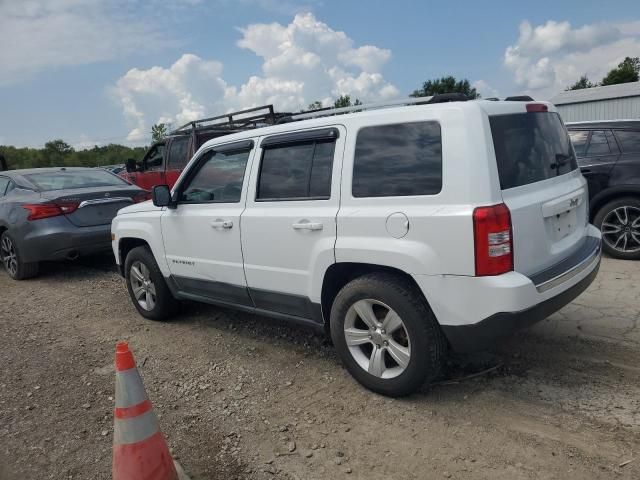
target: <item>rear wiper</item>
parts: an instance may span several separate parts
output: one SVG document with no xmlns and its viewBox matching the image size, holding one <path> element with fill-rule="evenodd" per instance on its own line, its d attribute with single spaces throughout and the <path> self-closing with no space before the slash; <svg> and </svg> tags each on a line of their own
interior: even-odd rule
<svg viewBox="0 0 640 480">
<path fill-rule="evenodd" d="M 551 169 L 558 169 L 558 172 L 560 167 L 565 166 L 567 163 L 572 157 L 573 156 L 565 154 L 559 153 L 555 155 L 555 163 L 552 163 L 550 166 Z"/>
</svg>

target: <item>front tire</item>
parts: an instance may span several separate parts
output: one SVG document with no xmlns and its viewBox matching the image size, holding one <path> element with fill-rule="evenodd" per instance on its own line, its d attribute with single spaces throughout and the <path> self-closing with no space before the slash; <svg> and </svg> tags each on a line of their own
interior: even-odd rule
<svg viewBox="0 0 640 480">
<path fill-rule="evenodd" d="M 408 395 L 421 387 L 424 383 L 433 381 L 439 373 L 446 348 L 446 342 L 435 317 L 418 289 L 402 277 L 388 274 L 370 274 L 358 278 L 347 284 L 338 294 L 332 306 L 330 323 L 331 335 L 338 354 L 346 368 L 356 380 L 368 389 L 386 396 L 397 397 Z"/>
<path fill-rule="evenodd" d="M 610 202 L 603 206 L 597 213 L 594 218 L 594 224 L 601 230 L 603 239 L 603 247 L 604 251 L 614 258 L 630 260 L 636 260 L 640 259 L 640 199 L 633 197 L 624 197 Z"/>
<path fill-rule="evenodd" d="M 171 318 L 177 313 L 179 304 L 170 291 L 153 255 L 147 247 L 136 247 L 129 252 L 125 261 L 125 276 L 128 292 L 135 307 L 143 317 L 154 320 L 165 320 Z"/>
<path fill-rule="evenodd" d="M 39 269 L 39 264 L 36 262 L 24 262 L 19 247 L 13 237 L 6 231 L 0 236 L 0 259 L 5 270 L 12 279 L 17 280 L 24 280 L 37 276 Z"/>
</svg>

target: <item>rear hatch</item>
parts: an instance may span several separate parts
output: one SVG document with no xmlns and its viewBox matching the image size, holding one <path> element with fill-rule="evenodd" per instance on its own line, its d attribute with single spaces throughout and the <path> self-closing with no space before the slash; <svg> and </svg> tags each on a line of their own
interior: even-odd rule
<svg viewBox="0 0 640 480">
<path fill-rule="evenodd" d="M 510 210 L 513 232 L 514 270 L 527 275 L 534 274 L 559 262 L 580 248 L 585 240 L 588 223 L 588 194 L 586 184 L 578 168 L 574 151 L 565 128 L 558 114 L 547 110 L 546 104 L 527 104 L 527 111 L 522 113 L 509 113 L 489 116 L 503 200 Z"/>
<path fill-rule="evenodd" d="M 84 227 L 110 224 L 112 220 L 120 209 L 133 204 L 143 199 L 144 193 L 139 189 L 130 185 L 123 187 L 82 188 L 43 193 L 44 197 L 59 205 L 71 205 L 71 213 L 67 213 L 66 216 L 70 222 L 79 227 Z M 78 206 L 73 209 L 74 204 Z"/>
</svg>

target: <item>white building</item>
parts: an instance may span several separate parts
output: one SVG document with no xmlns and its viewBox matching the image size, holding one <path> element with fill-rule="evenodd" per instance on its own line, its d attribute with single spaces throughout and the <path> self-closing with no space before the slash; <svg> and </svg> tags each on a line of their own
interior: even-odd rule
<svg viewBox="0 0 640 480">
<path fill-rule="evenodd" d="M 584 89 L 562 92 L 548 100 L 556 105 L 564 122 L 623 119 L 640 119 L 640 82 L 627 83 L 607 86 L 601 86 Z"/>
</svg>

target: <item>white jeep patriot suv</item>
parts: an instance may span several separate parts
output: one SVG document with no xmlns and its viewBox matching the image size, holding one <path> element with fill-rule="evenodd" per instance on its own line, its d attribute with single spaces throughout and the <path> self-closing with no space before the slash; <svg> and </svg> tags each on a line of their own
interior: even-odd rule
<svg viewBox="0 0 640 480">
<path fill-rule="evenodd" d="M 219 137 L 201 146 L 171 191 L 164 185 L 153 188 L 153 201 L 130 206 L 119 211 L 112 225 L 113 250 L 135 308 L 147 319 L 162 320 L 176 313 L 180 300 L 195 300 L 281 318 L 327 330 L 345 367 L 358 381 L 371 390 L 390 396 L 406 395 L 435 378 L 447 349 L 466 351 L 492 345 L 496 339 L 539 321 L 567 304 L 589 286 L 597 274 L 601 253 L 600 231 L 588 223 L 588 194 L 565 127 L 552 104 L 528 101 L 444 101 L 452 98 L 411 99 L 392 106 L 375 105 L 294 115 L 279 124 Z"/>
</svg>

